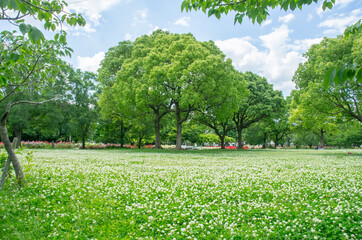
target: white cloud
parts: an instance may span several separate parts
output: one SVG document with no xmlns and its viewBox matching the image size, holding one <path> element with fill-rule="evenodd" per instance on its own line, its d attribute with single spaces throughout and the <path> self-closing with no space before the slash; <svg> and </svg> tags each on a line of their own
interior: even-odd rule
<svg viewBox="0 0 362 240">
<path fill-rule="evenodd" d="M 292 50 L 304 53 L 305 52 L 314 44 L 320 43 L 323 39 L 324 38 L 313 38 L 315 39 L 310 39 L 298 40 L 294 41 L 294 44 L 289 46 Z"/>
<path fill-rule="evenodd" d="M 140 10 L 136 12 L 136 16 L 133 17 L 133 21 L 132 25 L 134 26 L 135 25 L 147 23 L 146 22 L 148 14 L 148 9 L 146 8 L 147 9 Z"/>
<path fill-rule="evenodd" d="M 264 21 L 261 25 L 262 26 L 266 26 L 271 24 L 272 22 L 272 20 L 268 20 Z"/>
<path fill-rule="evenodd" d="M 309 14 L 307 20 L 308 22 L 312 20 L 314 18 L 313 15 L 314 14 Z"/>
<path fill-rule="evenodd" d="M 278 18 L 278 20 L 279 22 L 288 23 L 292 20 L 293 20 L 295 16 L 293 16 L 295 15 L 291 13 L 289 14 Z"/>
<path fill-rule="evenodd" d="M 335 6 L 338 6 L 345 7 L 350 3 L 354 2 L 356 0 L 337 0 Z"/>
<path fill-rule="evenodd" d="M 99 68 L 100 63 L 104 58 L 105 54 L 104 52 L 100 52 L 91 57 L 82 57 L 78 56 L 77 59 L 77 68 L 81 69 L 83 71 L 97 72 L 98 67 Z"/>
<path fill-rule="evenodd" d="M 73 3 L 72 1 L 68 2 L 68 9 L 73 10 L 74 10 L 78 13 L 82 13 L 83 14 L 91 21 L 94 26 L 98 25 L 99 23 L 100 18 L 102 17 L 101 12 L 105 11 L 118 4 L 123 0 L 105 0 L 107 1 L 91 0 L 81 1 L 73 0 Z"/>
<path fill-rule="evenodd" d="M 124 38 L 126 41 L 129 40 L 133 40 L 134 38 L 135 37 L 131 34 L 129 33 L 126 33 Z"/>
<path fill-rule="evenodd" d="M 190 17 L 183 17 L 181 18 L 180 18 L 173 23 L 176 25 L 178 25 L 186 27 L 190 27 L 190 24 L 189 23 L 191 19 Z"/>
<path fill-rule="evenodd" d="M 267 78 L 268 81 L 274 85 L 275 89 L 282 90 L 285 95 L 289 95 L 291 90 L 294 89 L 294 84 L 291 80 L 300 63 L 304 62 L 306 60 L 301 56 L 311 44 L 318 42 L 318 39 L 308 39 L 291 42 L 289 36 L 292 31 L 285 24 L 275 29 L 269 34 L 258 37 L 260 42 L 261 42 L 262 48 L 257 48 L 250 37 L 242 38 L 234 38 L 221 41 L 216 41 L 216 45 L 230 58 L 233 60 L 233 63 L 236 68 L 241 71 L 251 71 Z M 293 45 L 298 44 L 298 46 Z"/>
<path fill-rule="evenodd" d="M 320 27 L 327 28 L 324 32 L 324 34 L 342 34 L 347 26 L 349 26 L 355 23 L 360 19 L 362 18 L 362 10 L 360 9 L 356 9 L 351 12 L 346 16 L 342 15 L 335 17 L 330 18 L 322 22 L 318 25 Z"/>
</svg>

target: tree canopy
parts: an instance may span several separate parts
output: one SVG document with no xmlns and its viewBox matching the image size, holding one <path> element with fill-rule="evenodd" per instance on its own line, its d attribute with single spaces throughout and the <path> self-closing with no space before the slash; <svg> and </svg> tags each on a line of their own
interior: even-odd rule
<svg viewBox="0 0 362 240">
<path fill-rule="evenodd" d="M 361 64 L 362 34 L 361 32 L 349 38 L 345 38 L 341 36 L 334 38 L 325 38 L 321 43 L 313 45 L 311 47 L 305 55 L 307 61 L 300 65 L 295 74 L 293 80 L 299 90 L 303 91 L 305 95 L 318 96 L 318 100 L 319 104 L 315 103 L 315 105 L 324 106 L 328 108 L 319 108 L 319 111 L 327 112 L 332 115 L 341 114 L 347 119 L 356 119 L 362 123 L 361 106 L 362 94 L 361 90 L 362 84 L 358 78 L 354 77 L 347 81 L 341 82 L 333 82 L 325 87 L 324 79 L 329 69 L 340 66 L 344 64 Z"/>
<path fill-rule="evenodd" d="M 190 34 L 172 34 L 158 30 L 149 36 L 146 35 L 139 38 L 134 42 L 134 46 L 131 57 L 125 60 L 121 68 L 116 77 L 116 82 L 114 88 L 120 98 L 117 102 L 126 101 L 125 105 L 130 106 L 135 106 L 138 112 L 152 112 L 155 125 L 156 139 L 156 147 L 160 147 L 159 123 L 162 117 L 169 113 L 174 113 L 177 127 L 177 137 L 176 146 L 180 149 L 182 140 L 181 135 L 182 123 L 186 121 L 192 112 L 203 107 L 207 101 L 213 98 L 218 98 L 227 92 L 225 87 L 230 85 L 234 70 L 231 64 L 230 60 L 226 60 L 224 55 L 216 46 L 213 42 L 199 42 Z"/>
</svg>

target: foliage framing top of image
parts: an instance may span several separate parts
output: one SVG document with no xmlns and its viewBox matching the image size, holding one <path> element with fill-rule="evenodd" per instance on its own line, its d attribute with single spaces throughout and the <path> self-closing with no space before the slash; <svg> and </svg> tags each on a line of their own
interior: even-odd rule
<svg viewBox="0 0 362 240">
<path fill-rule="evenodd" d="M 29 39 L 34 43 L 40 43 L 44 41 L 43 33 L 37 28 L 25 22 L 26 17 L 33 17 L 37 20 L 44 23 L 43 28 L 47 30 L 55 31 L 60 28 L 60 32 L 54 35 L 54 39 L 64 44 L 66 43 L 66 32 L 62 28 L 62 24 L 66 23 L 71 26 L 85 26 L 85 19 L 79 14 L 66 12 L 67 3 L 64 1 L 55 0 L 51 1 L 27 0 L 0 0 L 0 20 L 4 20 L 9 22 L 13 25 L 18 26 L 21 33 L 24 35 L 28 34 Z"/>
<path fill-rule="evenodd" d="M 293 11 L 297 8 L 302 9 L 303 5 L 309 5 L 315 2 L 316 4 L 319 0 L 255 0 L 197 0 L 184 0 L 181 6 L 182 11 L 201 10 L 205 13 L 207 13 L 209 17 L 213 15 L 220 20 L 222 14 L 227 14 L 232 11 L 236 12 L 234 20 L 234 24 L 239 23 L 241 24 L 245 16 L 252 20 L 253 23 L 257 22 L 260 24 L 265 21 L 269 13 L 269 8 L 274 9 L 278 7 L 286 11 L 289 9 Z M 324 0 L 323 5 L 323 10 L 327 9 L 331 9 L 335 3 L 335 0 Z"/>
</svg>

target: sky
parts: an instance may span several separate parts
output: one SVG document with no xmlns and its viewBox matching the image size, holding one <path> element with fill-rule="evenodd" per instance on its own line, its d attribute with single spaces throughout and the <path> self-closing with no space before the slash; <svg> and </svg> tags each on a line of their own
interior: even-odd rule
<svg viewBox="0 0 362 240">
<path fill-rule="evenodd" d="M 214 41 L 219 48 L 225 53 L 227 57 L 231 58 L 236 69 L 243 72 L 251 71 L 264 77 L 277 89 L 283 91 L 284 96 L 288 96 L 295 85 L 291 80 L 299 64 L 307 60 L 302 56 L 312 44 L 318 43 L 325 37 L 333 38 L 343 33 L 346 27 L 355 23 L 362 18 L 362 0 L 337 0 L 332 10 L 322 11 L 322 1 L 303 7 L 303 10 L 287 11 L 277 9 L 270 11 L 270 15 L 262 25 L 254 24 L 247 18 L 240 24 L 234 25 L 234 12 L 222 16 L 220 20 L 213 17 L 209 17 L 201 11 L 181 12 L 181 0 L 67 0 L 69 11 L 81 12 L 88 24 L 83 28 L 68 28 L 68 44 L 74 51 L 72 58 L 67 60 L 75 67 L 85 71 L 96 72 L 102 59 L 109 48 L 117 45 L 119 41 L 129 40 L 133 41 L 138 37 L 146 34 L 150 34 L 157 29 L 162 29 L 174 33 L 192 33 L 198 41 Z"/>
</svg>

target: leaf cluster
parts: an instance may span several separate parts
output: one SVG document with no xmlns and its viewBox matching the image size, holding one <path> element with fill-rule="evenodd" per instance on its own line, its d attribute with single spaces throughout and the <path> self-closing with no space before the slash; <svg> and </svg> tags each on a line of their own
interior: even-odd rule
<svg viewBox="0 0 362 240">
<path fill-rule="evenodd" d="M 45 41 L 43 33 L 37 28 L 29 24 L 25 24 L 25 18 L 29 16 L 33 17 L 37 20 L 44 23 L 43 26 L 45 30 L 55 31 L 59 28 L 61 29 L 59 33 L 55 34 L 54 39 L 65 45 L 66 41 L 66 32 L 62 30 L 62 25 L 65 23 L 71 26 L 85 26 L 85 19 L 79 14 L 66 12 L 67 3 L 65 1 L 55 0 L 50 1 L 30 0 L 0 0 L 0 20 L 8 21 L 12 24 L 18 26 L 20 31 L 23 35 L 27 34 L 32 43 L 40 44 L 40 43 Z"/>
<path fill-rule="evenodd" d="M 239 23 L 240 25 L 245 17 L 249 18 L 254 23 L 256 22 L 260 24 L 269 16 L 269 9 L 274 9 L 278 7 L 286 11 L 289 9 L 293 11 L 297 8 L 301 10 L 304 5 L 309 5 L 313 3 L 313 2 L 317 4 L 318 0 L 185 0 L 182 2 L 181 9 L 182 11 L 201 10 L 205 13 L 207 13 L 209 17 L 213 15 L 218 19 L 220 19 L 222 14 L 227 14 L 231 12 L 235 12 L 234 24 Z M 323 0 L 323 11 L 327 8 L 331 9 L 335 3 L 335 0 Z"/>
</svg>

